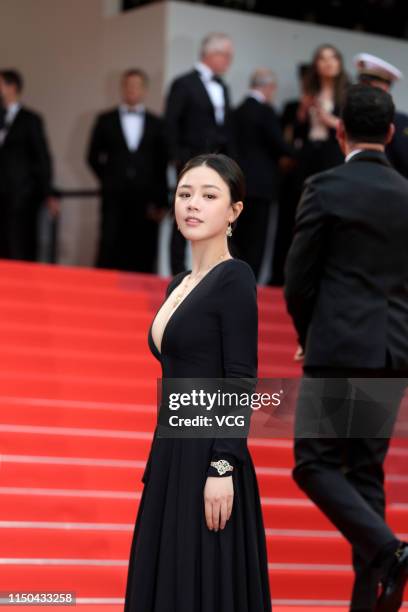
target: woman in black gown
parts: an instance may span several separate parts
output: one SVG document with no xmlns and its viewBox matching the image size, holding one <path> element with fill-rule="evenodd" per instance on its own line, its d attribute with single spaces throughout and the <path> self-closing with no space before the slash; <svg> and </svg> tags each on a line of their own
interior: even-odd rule
<svg viewBox="0 0 408 612">
<path fill-rule="evenodd" d="M 246 438 L 158 438 L 156 427 L 150 453 L 142 479 L 144 484 L 132 542 L 126 589 L 125 612 L 271 612 L 271 607 L 265 534 L 257 480 Z M 164 301 L 150 327 L 148 338 L 150 349 L 162 366 L 162 378 L 256 378 L 258 319 L 255 276 L 247 263 L 229 256 L 228 241 L 232 227 L 243 208 L 244 182 L 240 168 L 227 156 L 211 154 L 197 157 L 190 161 L 180 174 L 175 199 L 175 214 L 178 228 L 192 244 L 193 262 L 192 270 L 179 273 L 169 283 Z"/>
</svg>

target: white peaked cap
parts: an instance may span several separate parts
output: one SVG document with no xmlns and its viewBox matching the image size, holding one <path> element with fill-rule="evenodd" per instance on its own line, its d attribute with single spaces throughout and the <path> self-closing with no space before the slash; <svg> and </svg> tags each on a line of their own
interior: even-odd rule
<svg viewBox="0 0 408 612">
<path fill-rule="evenodd" d="M 359 75 L 376 77 L 390 82 L 391 83 L 402 79 L 404 75 L 398 68 L 386 61 L 374 55 L 367 53 L 360 53 L 353 58 L 353 62 L 357 70 Z"/>
</svg>

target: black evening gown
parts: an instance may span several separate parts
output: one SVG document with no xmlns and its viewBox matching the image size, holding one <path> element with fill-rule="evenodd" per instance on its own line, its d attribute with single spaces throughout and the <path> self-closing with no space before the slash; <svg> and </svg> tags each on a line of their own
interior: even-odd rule
<svg viewBox="0 0 408 612">
<path fill-rule="evenodd" d="M 132 540 L 124 612 L 272 612 L 265 534 L 257 479 L 246 438 L 165 438 L 156 436 L 157 426 L 142 480 L 144 484 Z M 239 259 L 229 259 L 214 266 L 182 301 L 170 317 L 163 333 L 160 353 L 154 343 L 150 327 L 148 339 L 150 349 L 161 364 L 163 378 L 211 378 L 256 377 L 258 317 L 255 278 L 249 265 Z M 225 457 L 235 466 L 232 474 L 234 489 L 233 510 L 225 528 L 216 532 L 208 529 L 205 519 L 203 493 L 207 475 L 218 475 L 209 462 Z M 189 272 L 185 270 L 174 277 L 167 288 L 166 299 Z"/>
</svg>

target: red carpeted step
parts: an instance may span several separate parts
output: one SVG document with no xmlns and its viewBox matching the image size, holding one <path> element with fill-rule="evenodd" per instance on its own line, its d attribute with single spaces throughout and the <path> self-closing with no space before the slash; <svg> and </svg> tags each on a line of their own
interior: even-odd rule
<svg viewBox="0 0 408 612">
<path fill-rule="evenodd" d="M 140 311 L 131 309 L 119 311 L 115 309 L 109 309 L 87 308 L 80 306 L 51 305 L 46 302 L 38 304 L 30 304 L 29 319 L 27 312 L 27 304 L 16 300 L 2 297 L 0 301 L 0 318 L 9 321 L 14 324 L 27 322 L 27 317 L 31 324 L 39 325 L 44 322 L 44 317 L 47 324 L 87 329 L 100 329 L 108 326 L 115 330 L 125 332 L 136 328 L 147 330 L 152 320 L 148 309 Z"/>
<path fill-rule="evenodd" d="M 113 487 L 107 493 L 110 497 L 103 497 L 104 492 L 99 490 L 96 494 L 91 488 L 92 482 L 81 491 L 79 487 L 68 495 L 66 489 L 58 489 L 54 486 L 54 494 L 52 489 L 35 489 L 39 492 L 33 493 L 33 488 L 20 488 L 18 494 L 13 492 L 13 487 L 9 487 L 10 493 L 6 493 L 6 487 L 0 488 L 0 521 L 21 521 L 54 523 L 61 522 L 70 524 L 78 523 L 131 525 L 133 527 L 140 497 L 140 493 L 128 492 L 126 497 L 124 491 L 115 491 Z M 14 538 L 17 529 L 10 529 L 11 533 Z M 87 496 L 82 497 L 78 494 L 82 492 L 88 492 Z M 41 531 L 43 538 L 45 532 Z"/>
<path fill-rule="evenodd" d="M 63 464 L 55 463 L 34 463 L 29 456 L 25 463 L 16 462 L 4 455 L 2 464 L 1 487 L 30 487 L 51 488 L 55 486 L 57 480 L 60 488 L 87 489 L 85 488 L 100 489 L 109 488 L 113 490 L 128 491 L 135 491 L 140 490 L 142 485 L 140 479 L 145 466 L 145 460 L 137 461 L 133 463 L 125 460 L 121 466 L 121 460 L 117 461 L 118 466 L 104 465 L 88 465 L 92 461 L 98 460 L 86 458 L 79 460 L 77 465 L 70 465 L 66 463 L 67 459 Z M 286 500 L 288 493 L 295 493 L 290 485 L 282 487 L 283 479 L 275 476 L 266 477 L 258 471 L 258 480 L 261 493 L 266 497 L 280 497 Z M 388 498 L 390 502 L 408 505 L 406 488 L 397 483 L 390 482 L 388 477 L 386 488 Z M 299 490 L 289 498 L 301 501 L 305 498 Z M 29 469 L 29 465 L 34 466 Z"/>
<path fill-rule="evenodd" d="M 352 574 L 351 569 L 342 569 L 343 566 L 329 565 L 322 565 L 324 566 L 309 564 L 291 566 L 282 564 L 280 565 L 274 565 L 270 572 L 270 582 L 272 599 L 288 599 L 288 594 L 292 594 L 296 599 L 305 600 L 309 599 L 315 602 L 319 600 L 348 600 L 350 596 L 352 583 Z M 316 612 L 319 608 L 316 605 Z"/>
<path fill-rule="evenodd" d="M 100 401 L 105 402 L 154 404 L 156 400 L 156 388 L 154 379 L 147 380 L 142 377 L 142 372 L 135 371 L 134 377 L 124 380 L 119 380 L 114 378 L 88 377 L 71 376 L 54 373 L 43 374 L 36 371 L 34 363 L 31 371 L 21 371 L 7 369 L 7 363 L 0 371 L 0 396 L 7 396 L 35 398 L 49 397 L 57 399 L 66 399 L 80 401 Z M 157 378 L 161 375 L 157 366 Z"/>
<path fill-rule="evenodd" d="M 64 430 L 63 435 L 58 435 L 58 428 L 52 428 L 52 433 L 41 433 L 42 428 L 29 426 L 27 433 L 22 431 L 22 426 L 2 425 L 0 432 L 0 443 L 3 453 L 23 455 L 40 455 L 45 447 L 50 455 L 58 457 L 78 457 L 86 453 L 86 457 L 105 458 L 132 458 L 147 457 L 151 444 L 152 433 L 138 434 L 131 432 L 121 432 L 121 436 L 112 431 L 114 437 L 109 437 L 100 430 L 91 430 L 91 434 L 87 435 L 85 430 L 81 430 L 82 435 L 78 435 L 74 429 L 71 436 L 65 433 L 66 428 L 59 428 Z"/>
<path fill-rule="evenodd" d="M 59 558 L 62 550 L 67 558 L 119 559 L 128 557 L 133 533 L 133 524 L 100 524 L 104 528 L 96 529 L 97 525 L 89 523 L 88 528 L 85 520 L 77 529 L 74 524 L 68 528 L 67 524 L 50 523 L 46 531 L 33 521 L 32 527 L 1 529 L 1 549 L 3 557 L 34 558 L 40 549 L 44 558 Z M 267 535 L 267 545 L 269 561 L 275 564 L 283 563 L 288 564 L 292 563 L 303 564 L 310 562 L 311 554 L 315 564 L 331 564 L 334 558 L 337 564 L 349 565 L 351 561 L 350 547 L 338 534 L 322 536 L 320 531 L 318 536 L 301 534 L 295 531 L 292 535 Z"/>
<path fill-rule="evenodd" d="M 16 370 L 20 367 L 26 371 L 30 369 L 34 362 L 36 371 L 40 376 L 46 376 L 50 373 L 73 377 L 77 376 L 94 378 L 99 376 L 103 378 L 108 377 L 113 381 L 126 381 L 133 377 L 145 377 L 154 380 L 157 374 L 157 365 L 144 355 L 105 353 L 86 351 L 72 351 L 50 347 L 41 347 L 19 348 L 2 344 L 0 351 L 0 363 L 7 362 L 9 368 Z"/>
<path fill-rule="evenodd" d="M 109 428 L 124 431 L 138 431 L 153 432 L 156 422 L 157 410 L 155 405 L 123 405 L 112 403 L 57 401 L 42 399 L 35 400 L 31 399 L 0 398 L 0 407 L 2 418 L 2 423 L 18 425 L 35 425 L 105 429 Z M 291 468 L 293 464 L 293 452 L 291 440 L 284 439 L 274 440 L 267 438 L 254 440 L 251 436 L 248 445 L 257 464 L 267 463 L 277 467 L 284 467 Z M 386 464 L 388 473 L 405 473 L 408 457 L 408 447 L 404 447 L 404 441 L 399 440 L 392 443 Z"/>
<path fill-rule="evenodd" d="M 114 597 L 123 596 L 127 574 L 126 559 L 108 560 L 104 566 L 80 564 L 74 565 L 50 563 L 45 565 L 8 565 L 3 559 L 3 567 L 0 579 L 0 591 L 49 591 L 57 588 L 59 592 L 75 591 L 78 597 Z M 351 571 L 344 569 L 321 569 L 317 568 L 305 569 L 301 566 L 293 565 L 285 566 L 283 564 L 277 567 L 273 565 L 269 571 L 272 596 L 279 599 L 284 598 L 296 588 L 296 595 L 301 599 L 347 599 L 350 590 L 352 577 Z M 20 576 L 23 569 L 24 579 Z"/>
<path fill-rule="evenodd" d="M 67 400 L 60 400 L 32 399 L 0 398 L 1 419 L 3 424 L 76 427 L 83 428 L 111 429 L 126 431 L 140 431 L 153 432 L 157 421 L 157 409 L 155 405 L 144 405 L 136 404 L 122 405 L 115 403 L 87 402 L 71 402 Z"/>
<path fill-rule="evenodd" d="M 0 332 L 4 345 L 12 344 L 17 347 L 53 347 L 57 349 L 99 351 L 102 355 L 106 352 L 122 352 L 127 353 L 131 351 L 136 355 L 144 354 L 146 357 L 147 339 L 147 331 L 138 329 L 123 331 L 108 328 L 94 329 L 83 329 L 65 325 L 37 324 L 28 322 L 20 323 L 13 323 L 9 321 L 0 321 Z"/>
<path fill-rule="evenodd" d="M 146 461 L 124 461 L 119 459 L 107 461 L 103 459 L 98 460 L 93 458 L 71 458 L 63 457 L 59 463 L 57 458 L 51 462 L 52 458 L 43 457 L 43 463 L 38 462 L 38 458 L 28 455 L 25 462 L 21 462 L 21 456 L 14 456 L 3 455 L 1 469 L 0 487 L 36 487 L 48 489 L 54 488 L 88 490 L 110 490 L 136 492 L 142 487 L 141 479 L 145 466 Z"/>
<path fill-rule="evenodd" d="M 63 550 L 66 558 L 83 559 L 91 558 L 96 559 L 128 559 L 133 531 L 133 524 L 104 525 L 104 529 L 95 529 L 90 523 L 88 529 L 84 523 L 82 528 L 67 527 L 62 524 L 60 528 L 51 526 L 45 530 L 33 523 L 33 527 L 1 529 L 2 557 L 23 558 L 34 558 L 40 549 L 44 558 L 59 558 Z M 267 536 L 268 557 L 271 563 L 276 564 L 282 563 L 289 564 L 293 563 L 304 564 L 310 562 L 311 555 L 309 551 L 313 550 L 313 560 L 315 564 L 331 564 L 334 557 L 338 564 L 350 565 L 351 561 L 350 547 L 339 537 L 322 537 L 305 536 L 299 537 L 296 533 L 292 536 Z"/>
<path fill-rule="evenodd" d="M 298 529 L 300 528 L 310 530 L 332 530 L 333 526 L 329 520 L 308 500 L 290 500 L 280 499 L 270 502 L 263 500 L 263 504 L 262 508 L 265 526 L 280 529 Z M 390 504 L 387 509 L 387 516 L 390 525 L 393 530 L 400 533 L 408 533 L 408 506 L 405 504 Z"/>
</svg>

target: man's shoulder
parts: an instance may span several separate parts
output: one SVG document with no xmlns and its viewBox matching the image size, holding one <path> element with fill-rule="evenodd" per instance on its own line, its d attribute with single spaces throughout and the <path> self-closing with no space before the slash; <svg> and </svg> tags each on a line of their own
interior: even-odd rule
<svg viewBox="0 0 408 612">
<path fill-rule="evenodd" d="M 246 96 L 240 103 L 234 111 L 240 114 L 246 114 L 252 116 L 263 116 L 268 115 L 271 108 L 269 105 L 261 103 L 252 96 Z"/>
<path fill-rule="evenodd" d="M 107 109 L 103 110 L 96 115 L 96 121 L 101 124 L 101 123 L 104 124 L 109 123 L 116 119 L 118 115 L 119 111 L 118 112 L 118 107 L 114 107 Z"/>
<path fill-rule="evenodd" d="M 342 195 L 350 189 L 354 192 L 366 193 L 368 191 L 375 193 L 378 188 L 378 181 L 381 181 L 381 186 L 383 190 L 387 185 L 395 191 L 395 189 L 408 193 L 408 180 L 395 170 L 391 164 L 381 164 L 367 161 L 364 165 L 362 161 L 350 161 L 313 175 L 307 178 L 304 184 L 308 189 L 317 191 L 321 194 L 329 192 Z"/>
<path fill-rule="evenodd" d="M 306 187 L 316 188 L 327 184 L 331 182 L 336 180 L 337 178 L 342 177 L 347 174 L 346 164 L 341 164 L 334 167 L 311 175 L 305 180 L 304 185 Z"/>
<path fill-rule="evenodd" d="M 145 114 L 146 119 L 152 126 L 159 127 L 162 125 L 163 121 L 161 117 L 157 114 L 156 113 L 146 109 Z"/>
<path fill-rule="evenodd" d="M 38 122 L 42 122 L 42 115 L 37 111 L 23 105 L 24 106 L 21 106 L 18 112 L 18 115 L 25 120 L 38 123 Z"/>
<path fill-rule="evenodd" d="M 256 102 L 254 99 L 249 96 L 245 96 L 239 103 L 236 107 L 233 112 L 238 113 L 247 112 L 254 107 L 253 106 L 252 101 Z"/>
<path fill-rule="evenodd" d="M 171 87 L 179 87 L 185 85 L 189 85 L 197 80 L 198 72 L 194 69 L 191 70 L 180 75 L 174 78 L 172 82 L 171 83 Z"/>
</svg>

